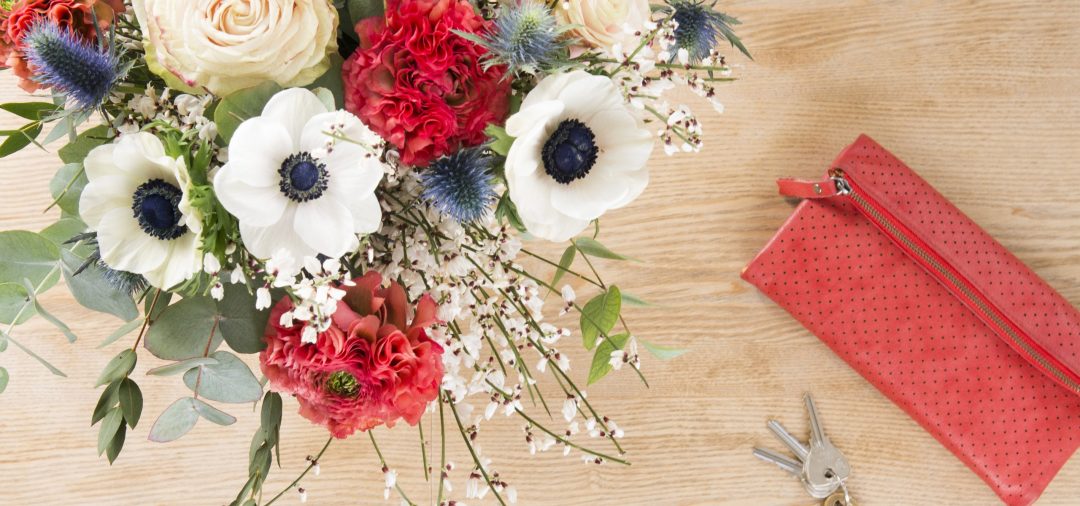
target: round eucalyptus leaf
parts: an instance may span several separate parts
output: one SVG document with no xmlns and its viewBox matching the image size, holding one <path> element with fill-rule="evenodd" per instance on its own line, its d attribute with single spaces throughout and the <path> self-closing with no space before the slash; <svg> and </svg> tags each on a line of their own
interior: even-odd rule
<svg viewBox="0 0 1080 506">
<path fill-rule="evenodd" d="M 218 362 L 214 364 L 205 364 L 189 370 L 184 375 L 184 383 L 195 392 L 197 385 L 197 393 L 201 396 L 211 400 L 230 403 L 244 403 L 257 401 L 262 397 L 263 388 L 247 365 L 233 354 L 226 351 L 217 351 L 210 356 Z"/>
<path fill-rule="evenodd" d="M 194 407 L 198 414 L 209 421 L 219 425 L 226 426 L 230 425 L 236 422 L 236 418 L 198 399 L 193 399 L 194 403 Z"/>
<path fill-rule="evenodd" d="M 195 399 L 187 396 L 176 401 L 171 405 L 158 417 L 150 431 L 149 440 L 156 442 L 169 442 L 180 438 L 194 427 L 200 415 L 195 408 Z"/>
<path fill-rule="evenodd" d="M 77 301 L 83 306 L 92 310 L 113 315 L 127 321 L 133 320 L 139 316 L 139 311 L 131 295 L 116 289 L 104 278 L 104 270 L 96 264 L 91 264 L 76 275 L 86 260 L 69 250 L 62 250 L 63 266 L 63 274 L 69 290 Z"/>
<path fill-rule="evenodd" d="M 59 277 L 59 272 L 53 270 L 60 258 L 60 250 L 53 242 L 39 234 L 26 231 L 5 231 L 0 233 L 0 283 L 21 283 L 27 278 L 34 287 L 40 287 L 37 291 L 42 292 L 55 285 Z"/>
<path fill-rule="evenodd" d="M 225 284 L 224 299 L 215 303 L 220 315 L 219 328 L 223 338 L 234 351 L 245 354 L 257 353 L 265 347 L 263 336 L 269 316 L 269 310 L 255 310 L 255 296 L 249 292 L 245 286 L 237 284 Z"/>
<path fill-rule="evenodd" d="M 219 317 L 214 302 L 207 297 L 189 297 L 169 306 L 161 312 L 159 318 L 150 325 L 145 337 L 145 346 L 154 355 L 165 360 L 178 361 L 205 356 L 207 351 L 212 352 L 222 343 L 222 335 L 215 322 Z"/>
<path fill-rule="evenodd" d="M 0 324 L 9 325 L 16 319 L 17 314 L 19 319 L 14 323 L 17 325 L 23 323 L 32 317 L 36 312 L 33 304 L 29 302 L 27 290 L 21 284 L 13 283 L 0 283 Z"/>
</svg>

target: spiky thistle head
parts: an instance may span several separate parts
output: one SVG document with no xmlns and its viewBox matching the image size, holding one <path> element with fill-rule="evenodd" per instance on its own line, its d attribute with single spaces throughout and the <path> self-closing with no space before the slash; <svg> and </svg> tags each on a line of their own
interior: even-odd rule
<svg viewBox="0 0 1080 506">
<path fill-rule="evenodd" d="M 675 31 L 675 37 L 678 48 L 687 50 L 691 62 L 696 63 L 710 56 L 713 50 L 721 41 L 726 40 L 748 57 L 752 57 L 735 34 L 731 26 L 741 24 L 738 19 L 715 10 L 715 1 L 708 5 L 705 0 L 667 0 L 667 6 L 664 10 L 671 14 L 673 19 L 677 24 Z"/>
<path fill-rule="evenodd" d="M 26 57 L 34 72 L 36 81 L 66 95 L 80 108 L 89 109 L 97 106 L 104 100 L 114 85 L 122 76 L 120 58 L 114 52 L 91 41 L 86 41 L 76 34 L 42 18 L 35 22 L 23 39 Z"/>
<path fill-rule="evenodd" d="M 420 176 L 420 183 L 424 189 L 422 196 L 443 213 L 449 215 L 461 223 L 470 223 L 483 218 L 489 211 L 497 199 L 492 172 L 493 158 L 482 148 L 469 148 L 441 158 L 433 162 Z"/>
<path fill-rule="evenodd" d="M 461 34 L 489 51 L 484 63 L 487 68 L 497 65 L 507 65 L 509 73 L 520 72 L 532 74 L 551 68 L 558 59 L 560 51 L 568 46 L 568 41 L 562 36 L 571 28 L 559 24 L 548 7 L 543 2 L 536 0 L 522 0 L 518 2 L 507 2 L 500 7 L 490 29 L 484 35 Z"/>
</svg>

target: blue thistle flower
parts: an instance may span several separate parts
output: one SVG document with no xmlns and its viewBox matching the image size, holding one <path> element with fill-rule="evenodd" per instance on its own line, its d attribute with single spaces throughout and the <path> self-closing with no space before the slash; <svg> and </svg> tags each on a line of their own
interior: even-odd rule
<svg viewBox="0 0 1080 506">
<path fill-rule="evenodd" d="M 464 33 L 458 33 L 485 48 L 488 52 L 484 62 L 485 67 L 500 65 L 506 65 L 511 73 L 517 71 L 534 74 L 541 70 L 550 68 L 558 58 L 559 52 L 567 46 L 567 42 L 561 37 L 570 28 L 559 25 L 548 7 L 538 0 L 522 0 L 514 5 L 514 1 L 504 4 L 500 8 L 489 31 L 482 36 Z"/>
<path fill-rule="evenodd" d="M 738 19 L 714 10 L 715 2 L 707 5 L 704 0 L 667 0 L 666 12 L 671 13 L 674 20 L 678 25 L 675 31 L 676 44 L 679 48 L 687 50 L 691 61 L 696 63 L 707 57 L 721 40 L 726 40 L 748 57 L 752 58 L 746 48 L 735 34 L 731 26 L 741 24 Z"/>
<path fill-rule="evenodd" d="M 97 106 L 105 99 L 113 86 L 122 76 L 119 56 L 106 48 L 100 48 L 91 42 L 83 40 L 77 35 L 43 19 L 36 22 L 23 39 L 27 60 L 35 70 L 35 80 L 66 95 L 81 108 L 89 109 Z"/>
<path fill-rule="evenodd" d="M 484 148 L 471 148 L 462 150 L 434 161 L 420 176 L 420 182 L 424 189 L 422 197 L 430 202 L 443 213 L 451 216 L 462 224 L 479 220 L 485 216 L 497 199 L 492 173 L 493 157 L 485 152 Z"/>
</svg>

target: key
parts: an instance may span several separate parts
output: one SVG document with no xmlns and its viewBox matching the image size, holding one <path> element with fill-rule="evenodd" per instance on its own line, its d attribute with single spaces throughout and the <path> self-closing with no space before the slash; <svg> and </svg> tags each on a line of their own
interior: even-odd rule
<svg viewBox="0 0 1080 506">
<path fill-rule="evenodd" d="M 801 464 L 768 450 L 759 448 L 754 448 L 753 455 L 762 460 L 773 464 L 792 475 L 796 477 L 801 477 L 803 467 Z"/>
<path fill-rule="evenodd" d="M 805 400 L 810 419 L 811 435 L 808 454 L 803 463 L 802 476 L 808 492 L 815 498 L 823 499 L 828 497 L 839 488 L 841 483 L 850 476 L 850 466 L 846 459 L 827 437 L 821 424 L 817 410 L 812 397 L 807 393 Z"/>
<path fill-rule="evenodd" d="M 772 433 L 792 451 L 801 462 L 805 461 L 809 450 L 797 439 L 793 436 L 776 420 L 769 420 L 766 425 Z"/>
</svg>

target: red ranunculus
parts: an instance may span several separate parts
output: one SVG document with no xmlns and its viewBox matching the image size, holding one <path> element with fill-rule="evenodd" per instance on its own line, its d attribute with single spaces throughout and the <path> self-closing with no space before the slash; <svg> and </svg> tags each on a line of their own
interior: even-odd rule
<svg viewBox="0 0 1080 506">
<path fill-rule="evenodd" d="M 107 28 L 112 21 L 115 12 L 124 12 L 123 0 L 17 0 L 8 11 L 0 12 L 0 68 L 11 68 L 16 76 L 20 79 L 19 86 L 31 94 L 42 87 L 32 79 L 35 72 L 29 66 L 22 51 L 22 40 L 33 24 L 39 19 L 44 19 L 83 36 L 87 40 L 96 42 L 97 36 L 94 24 L 95 13 L 101 28 Z"/>
<path fill-rule="evenodd" d="M 486 53 L 483 48 L 455 34 L 453 30 L 480 34 L 488 24 L 466 0 L 390 0 L 385 17 L 370 18 L 356 24 L 362 45 L 344 64 L 345 99 L 346 109 L 360 117 L 370 128 L 399 149 L 402 162 L 410 165 L 425 166 L 438 157 L 451 153 L 462 147 L 479 145 L 488 139 L 484 131 L 491 123 L 502 124 L 508 112 L 510 84 L 505 78 L 505 67 L 497 66 L 485 70 L 480 60 Z"/>
<path fill-rule="evenodd" d="M 355 280 L 333 316 L 331 328 L 319 334 L 314 345 L 301 342 L 302 324 L 286 327 L 280 324 L 281 315 L 294 307 L 289 298 L 283 298 L 272 310 L 264 338 L 267 346 L 260 356 L 261 368 L 273 390 L 294 395 L 300 404 L 300 414 L 314 423 L 326 426 L 334 437 L 345 438 L 358 430 L 365 431 L 383 424 L 392 427 L 399 418 L 412 425 L 418 423 L 428 403 L 437 398 L 443 374 L 442 347 L 427 337 L 426 328 L 436 322 L 436 304 L 430 296 L 424 295 L 417 304 L 412 322 L 407 324 L 408 301 L 404 289 L 395 282 L 382 289 L 380 275 L 373 271 Z"/>
</svg>

